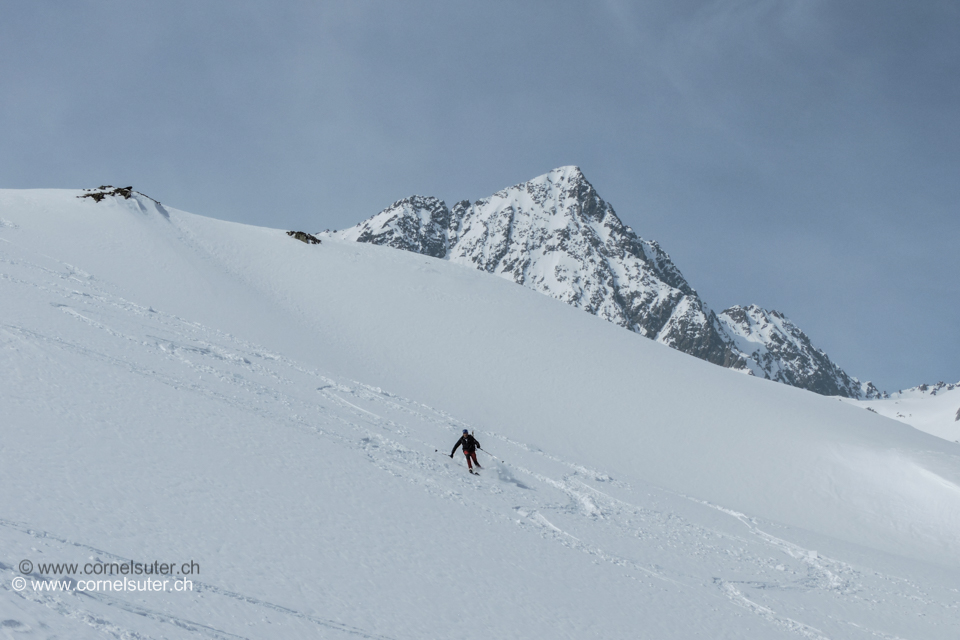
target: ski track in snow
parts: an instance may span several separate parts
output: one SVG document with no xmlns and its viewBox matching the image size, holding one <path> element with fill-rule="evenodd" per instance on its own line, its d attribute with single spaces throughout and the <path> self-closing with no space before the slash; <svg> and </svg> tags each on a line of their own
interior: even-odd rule
<svg viewBox="0 0 960 640">
<path fill-rule="evenodd" d="M 662 510 L 659 505 L 676 496 L 652 486 L 632 487 L 605 474 L 493 432 L 478 433 L 481 441 L 495 442 L 497 459 L 486 457 L 487 466 L 479 478 L 468 475 L 462 460 L 451 461 L 445 450 L 467 424 L 439 410 L 389 392 L 313 369 L 238 338 L 191 321 L 125 300 L 91 275 L 62 262 L 52 268 L 21 259 L 2 258 L 7 271 L 0 276 L 11 286 L 32 288 L 94 337 L 79 344 L 40 329 L 3 323 L 5 339 L 50 352 L 66 351 L 185 392 L 197 394 L 244 412 L 266 416 L 273 423 L 307 432 L 336 446 L 359 452 L 375 467 L 442 500 L 452 500 L 480 511 L 492 526 L 516 526 L 544 540 L 587 555 L 633 579 L 672 590 L 705 591 L 801 638 L 831 638 L 816 625 L 804 623 L 805 609 L 781 594 L 815 593 L 838 604 L 837 610 L 875 612 L 884 607 L 915 610 L 918 616 L 930 607 L 957 612 L 956 595 L 930 592 L 911 582 L 825 557 L 769 533 L 747 515 L 690 498 L 691 513 L 720 513 L 727 518 L 695 520 L 686 515 Z M 8 588 L 17 568 L 0 563 L 4 596 L 26 599 L 114 638 L 147 638 L 108 616 L 111 611 L 128 613 L 189 636 L 223 638 L 245 637 L 137 604 L 124 597 L 99 594 L 13 592 Z M 230 602 L 252 620 L 265 614 L 310 623 L 332 637 L 387 638 L 365 630 L 197 581 L 197 590 L 206 598 Z M 107 561 L 129 561 L 104 549 L 0 518 L 6 536 L 27 537 L 50 548 L 79 548 Z M 846 620 L 850 615 L 836 621 L 861 637 L 897 638 Z"/>
</svg>

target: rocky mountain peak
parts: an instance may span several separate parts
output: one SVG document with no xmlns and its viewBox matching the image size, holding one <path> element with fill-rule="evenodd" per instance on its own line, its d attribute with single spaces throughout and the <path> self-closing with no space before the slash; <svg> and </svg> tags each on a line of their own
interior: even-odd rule
<svg viewBox="0 0 960 640">
<path fill-rule="evenodd" d="M 781 313 L 753 305 L 731 307 L 718 316 L 706 305 L 659 244 L 642 238 L 624 224 L 576 166 L 564 166 L 474 202 L 460 201 L 451 209 L 434 197 L 412 196 L 399 201 L 353 228 L 325 234 L 347 240 L 385 245 L 467 265 L 533 289 L 671 347 L 713 363 L 827 395 L 862 397 L 872 391 L 838 367 Z"/>
</svg>

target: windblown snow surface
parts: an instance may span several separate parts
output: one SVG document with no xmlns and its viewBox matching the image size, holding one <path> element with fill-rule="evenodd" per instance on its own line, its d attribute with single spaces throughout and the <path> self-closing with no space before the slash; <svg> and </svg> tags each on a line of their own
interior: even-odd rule
<svg viewBox="0 0 960 640">
<path fill-rule="evenodd" d="M 764 638 L 957 638 L 960 634 L 960 447 L 844 402 L 726 370 L 665 347 L 513 283 L 454 264 L 384 247 L 329 240 L 311 247 L 274 230 L 223 222 L 162 207 L 141 196 L 78 200 L 76 191 L 2 191 L 0 200 L 0 632 L 14 638 Z M 77 591 L 89 575 L 55 576 L 45 563 L 146 563 L 197 564 L 190 591 Z M 482 476 L 467 475 L 462 455 L 447 456 L 463 427 L 474 431 L 486 451 Z M 62 591 L 39 590 L 54 579 L 67 584 Z"/>
</svg>

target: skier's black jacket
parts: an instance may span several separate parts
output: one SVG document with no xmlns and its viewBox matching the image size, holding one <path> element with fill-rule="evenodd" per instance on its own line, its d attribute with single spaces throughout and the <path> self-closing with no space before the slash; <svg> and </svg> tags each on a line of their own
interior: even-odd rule
<svg viewBox="0 0 960 640">
<path fill-rule="evenodd" d="M 451 457 L 462 444 L 464 452 L 473 452 L 480 447 L 480 443 L 470 434 L 466 434 L 459 439 L 455 445 L 451 453 Z"/>
</svg>

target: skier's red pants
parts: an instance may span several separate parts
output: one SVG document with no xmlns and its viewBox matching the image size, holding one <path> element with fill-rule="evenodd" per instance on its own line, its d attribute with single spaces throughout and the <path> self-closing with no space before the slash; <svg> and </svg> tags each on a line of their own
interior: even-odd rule
<svg viewBox="0 0 960 640">
<path fill-rule="evenodd" d="M 473 468 L 471 462 L 471 458 L 474 465 L 475 463 L 477 467 L 480 468 L 479 462 L 477 460 L 475 451 L 463 451 L 467 461 L 469 470 Z"/>
</svg>

